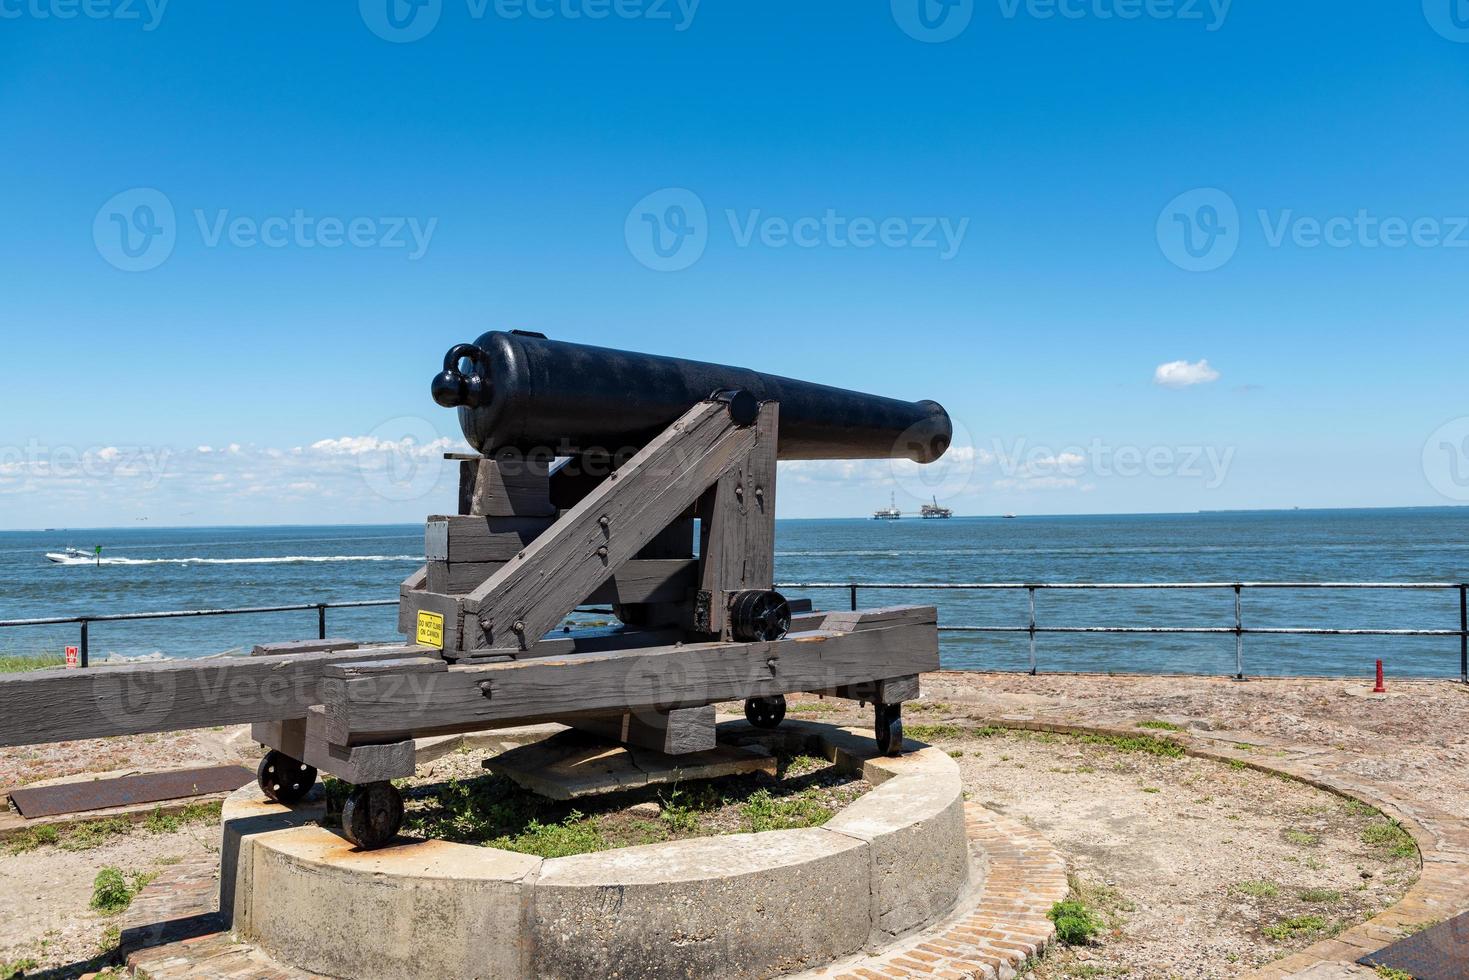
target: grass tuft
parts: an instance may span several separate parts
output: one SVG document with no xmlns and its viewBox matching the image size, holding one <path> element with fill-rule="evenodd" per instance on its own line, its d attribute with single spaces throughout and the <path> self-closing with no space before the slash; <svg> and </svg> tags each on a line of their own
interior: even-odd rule
<svg viewBox="0 0 1469 980">
<path fill-rule="evenodd" d="M 1101 924 L 1085 903 L 1072 897 L 1054 904 L 1047 915 L 1055 925 L 1057 939 L 1066 946 L 1087 945 L 1102 928 Z"/>
<path fill-rule="evenodd" d="M 1396 821 L 1385 819 L 1370 824 L 1361 831 L 1361 839 L 1367 845 L 1385 850 L 1393 857 L 1411 857 L 1417 855 L 1417 847 L 1411 836 Z"/>
<path fill-rule="evenodd" d="M 1261 879 L 1241 882 L 1232 887 L 1234 892 L 1255 898 L 1268 898 L 1275 897 L 1279 892 L 1278 887 L 1272 882 Z"/>
<path fill-rule="evenodd" d="M 134 875 L 131 882 L 118 867 L 108 866 L 101 869 L 94 880 L 94 884 L 90 907 L 106 915 L 111 915 L 119 913 L 127 908 L 138 891 L 151 880 L 151 876 Z"/>
<path fill-rule="evenodd" d="M 1159 720 L 1150 720 L 1139 723 L 1138 727 L 1168 731 L 1181 732 L 1185 730 L 1183 726 L 1168 722 Z"/>
<path fill-rule="evenodd" d="M 1341 901 L 1342 897 L 1340 891 L 1322 888 L 1303 889 L 1299 895 L 1301 900 L 1310 904 L 1334 904 Z"/>
<path fill-rule="evenodd" d="M 1282 941 L 1298 938 L 1310 938 L 1327 930 L 1328 926 L 1327 921 L 1319 915 L 1310 914 L 1284 918 L 1261 929 L 1265 936 L 1273 940 Z"/>
</svg>

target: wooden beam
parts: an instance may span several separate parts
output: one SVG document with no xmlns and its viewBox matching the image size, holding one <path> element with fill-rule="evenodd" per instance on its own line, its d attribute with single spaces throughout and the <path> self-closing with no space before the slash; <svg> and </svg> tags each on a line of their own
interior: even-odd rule
<svg viewBox="0 0 1469 980">
<path fill-rule="evenodd" d="M 576 605 L 627 602 L 643 603 L 648 602 L 677 601 L 685 599 L 696 585 L 697 563 L 696 559 L 631 559 Z M 443 562 L 431 562 L 429 566 L 429 592 L 459 596 L 469 593 L 487 581 L 504 566 L 504 562 L 455 564 Z"/>
<path fill-rule="evenodd" d="M 598 718 L 573 718 L 568 721 L 570 727 L 610 740 L 670 755 L 679 755 L 711 750 L 716 747 L 715 709 L 713 705 L 691 708 L 680 708 L 665 712 L 656 711 L 630 712 Z"/>
<path fill-rule="evenodd" d="M 531 458 L 517 455 L 496 459 L 460 454 L 446 454 L 447 459 L 459 461 L 461 471 L 459 509 L 462 515 L 505 517 L 540 517 L 555 516 L 556 510 L 550 499 L 549 474 L 550 460 Z"/>
<path fill-rule="evenodd" d="M 462 638 L 463 649 L 526 650 L 676 518 L 712 483 L 719 479 L 746 455 L 757 438 L 755 427 L 736 427 L 722 402 L 708 401 L 696 405 L 569 511 L 557 523 L 465 599 L 467 635 Z"/>
<path fill-rule="evenodd" d="M 427 565 L 421 567 L 400 584 L 400 600 L 397 630 L 401 633 L 411 636 L 414 631 L 413 612 L 402 600 L 415 593 L 423 591 L 427 583 Z"/>
<path fill-rule="evenodd" d="M 504 562 L 515 556 L 554 523 L 550 517 L 496 517 L 465 515 L 429 516 L 425 530 L 425 552 L 427 560 L 457 563 L 486 562 Z"/>
<path fill-rule="evenodd" d="M 361 647 L 359 642 L 343 639 L 323 639 L 319 640 L 303 640 L 257 645 L 251 651 L 251 656 L 276 656 L 331 652 Z"/>
<path fill-rule="evenodd" d="M 387 743 L 356 746 L 339 746 L 331 744 L 324 739 L 324 715 L 321 706 L 314 706 L 306 718 L 252 724 L 252 738 L 259 743 L 313 767 L 324 773 L 354 784 L 361 784 L 414 776 L 416 768 L 416 749 L 413 740 L 407 739 Z"/>
<path fill-rule="evenodd" d="M 76 671 L 50 671 L 0 675 L 0 746 L 14 746 L 306 717 L 309 706 L 323 702 L 319 687 L 331 663 L 400 658 L 428 652 L 417 646 L 387 646 L 326 653 L 251 657 L 232 657 L 95 667 Z"/>
<path fill-rule="evenodd" d="M 731 640 L 728 618 L 730 593 L 750 589 L 770 590 L 774 571 L 774 524 L 778 404 L 769 401 L 761 406 L 754 445 L 748 454 L 715 483 L 700 502 L 701 552 L 700 581 L 701 603 L 707 603 L 707 621 L 691 623 L 694 629 Z"/>
<path fill-rule="evenodd" d="M 379 740 L 405 733 L 421 735 L 486 727 L 511 719 L 525 722 L 646 708 L 694 707 L 733 699 L 813 690 L 822 691 L 875 679 L 909 676 L 938 668 L 937 630 L 933 622 L 881 626 L 849 632 L 799 633 L 771 643 L 700 643 L 567 656 L 523 659 L 479 666 L 454 666 L 443 672 L 339 681 L 327 678 L 321 685 L 330 739 L 339 744 Z"/>
</svg>

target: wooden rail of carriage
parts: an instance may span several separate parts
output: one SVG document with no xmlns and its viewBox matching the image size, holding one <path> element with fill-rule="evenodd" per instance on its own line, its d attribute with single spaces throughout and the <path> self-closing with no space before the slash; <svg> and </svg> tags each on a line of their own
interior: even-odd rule
<svg viewBox="0 0 1469 980">
<path fill-rule="evenodd" d="M 344 833 L 358 846 L 378 847 L 395 837 L 403 817 L 402 799 L 389 780 L 413 774 L 416 737 L 553 720 L 674 755 L 713 748 L 716 702 L 743 699 L 752 724 L 779 725 L 788 692 L 813 692 L 874 703 L 874 732 L 884 752 L 902 751 L 901 704 L 918 696 L 918 674 L 938 668 L 936 610 L 928 606 L 793 615 L 772 584 L 779 403 L 730 390 L 695 405 L 600 481 L 532 458 L 461 457 L 460 513 L 427 520 L 425 565 L 400 587 L 399 627 L 414 643 L 330 649 L 309 642 L 263 649 L 259 657 L 125 666 L 0 678 L 0 746 L 244 723 L 269 750 L 258 773 L 265 794 L 286 805 L 303 799 L 322 770 L 354 785 L 343 812 Z M 547 636 L 575 607 L 590 601 L 612 603 L 629 630 Z M 698 518 L 702 545 L 694 558 L 694 518 Z"/>
</svg>

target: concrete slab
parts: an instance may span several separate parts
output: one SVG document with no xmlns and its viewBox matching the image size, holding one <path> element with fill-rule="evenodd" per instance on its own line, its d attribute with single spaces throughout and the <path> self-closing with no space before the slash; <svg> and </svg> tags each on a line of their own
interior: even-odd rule
<svg viewBox="0 0 1469 980">
<path fill-rule="evenodd" d="M 868 880 L 870 861 L 865 843 L 848 836 L 812 829 L 693 839 L 548 860 L 534 890 L 531 934 L 539 977 L 765 977 L 822 964 L 860 949 L 869 935 Z"/>
<path fill-rule="evenodd" d="M 223 898 L 234 911 L 232 926 L 241 936 L 258 941 L 272 956 L 318 974 L 359 978 L 527 976 L 529 950 L 522 941 L 531 887 L 542 864 L 541 858 L 495 849 L 430 840 L 363 852 L 335 833 L 302 821 L 310 814 L 320 817 L 319 807 L 293 812 L 269 803 L 251 786 L 232 797 L 226 806 L 226 852 L 234 851 L 221 870 L 234 885 Z"/>
<path fill-rule="evenodd" d="M 565 800 L 638 788 L 765 771 L 774 775 L 777 760 L 759 747 L 720 746 L 711 751 L 672 756 L 643 749 L 610 744 L 580 732 L 566 731 L 534 744 L 514 748 L 483 763 L 488 770 L 506 776 L 527 789 L 552 799 Z"/>
<path fill-rule="evenodd" d="M 906 933 L 931 922 L 950 911 L 971 884 L 962 785 L 957 766 L 937 749 L 930 749 L 921 754 L 939 755 L 952 771 L 946 775 L 920 774 L 895 776 L 844 809 L 825 825 L 826 829 L 868 842 L 871 861 L 872 925 L 869 947 L 876 949 Z"/>
</svg>

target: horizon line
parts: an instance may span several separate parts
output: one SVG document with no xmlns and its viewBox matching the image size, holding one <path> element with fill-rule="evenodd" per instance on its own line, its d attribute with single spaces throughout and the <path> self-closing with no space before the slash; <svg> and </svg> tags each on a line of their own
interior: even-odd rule
<svg viewBox="0 0 1469 980">
<path fill-rule="evenodd" d="M 1164 517 L 1278 513 L 1313 513 L 1355 511 L 1413 511 L 1469 509 L 1469 504 L 1431 504 L 1427 505 L 1385 505 L 1318 507 L 1295 506 L 1291 507 L 1232 508 L 1202 510 L 1072 513 L 960 514 L 955 514 L 950 519 L 986 520 L 1121 517 Z M 415 527 L 419 522 L 345 523 L 315 522 L 311 523 L 260 523 L 148 524 L 149 529 L 176 530 L 239 528 L 345 528 Z M 0 533 L 35 533 L 136 530 L 146 522 L 138 521 L 133 524 L 62 527 L 25 527 L 0 529 Z M 776 517 L 777 522 L 790 521 L 873 520 L 871 514 L 822 517 Z M 917 512 L 911 512 L 910 518 L 923 521 Z"/>
</svg>

